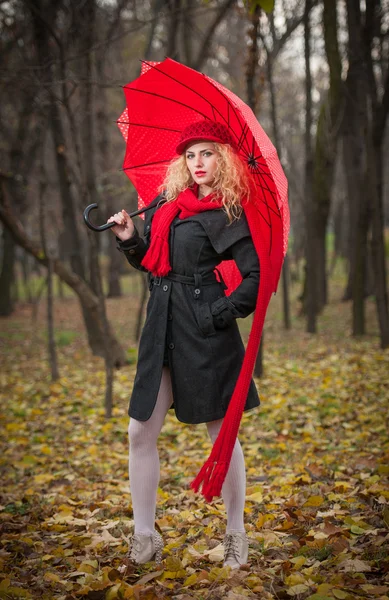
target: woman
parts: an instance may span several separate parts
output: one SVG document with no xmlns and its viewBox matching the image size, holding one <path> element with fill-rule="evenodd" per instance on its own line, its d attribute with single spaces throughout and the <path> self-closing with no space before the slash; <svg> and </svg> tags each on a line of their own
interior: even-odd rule
<svg viewBox="0 0 389 600">
<path fill-rule="evenodd" d="M 235 318 L 248 316 L 255 309 L 259 283 L 259 263 L 240 201 L 250 196 L 250 174 L 236 153 L 235 144 L 226 126 L 212 121 L 201 121 L 190 125 L 183 132 L 176 151 L 180 156 L 170 164 L 163 186 L 163 193 L 155 201 L 155 206 L 145 214 L 144 238 L 140 237 L 131 219 L 124 209 L 107 220 L 117 224 L 111 229 L 118 239 L 118 247 L 135 268 L 149 272 L 150 295 L 145 323 L 140 341 L 138 364 L 129 410 L 130 420 L 129 432 L 130 448 L 129 470 L 135 529 L 130 557 L 140 565 L 154 558 L 160 561 L 163 545 L 162 537 L 154 529 L 159 469 L 157 440 L 167 412 L 173 405 L 178 420 L 187 423 L 206 423 L 212 443 L 216 440 L 244 359 L 244 348 Z M 241 447 L 238 439 L 233 449 L 231 463 L 222 489 L 227 515 L 224 564 L 236 569 L 247 562 L 248 547 L 243 518 L 245 495 L 245 465 Z M 243 279 L 235 291 L 227 297 L 223 281 L 215 275 L 219 262 L 234 259 Z M 260 401 L 252 379 L 244 410 L 258 406 Z"/>
</svg>

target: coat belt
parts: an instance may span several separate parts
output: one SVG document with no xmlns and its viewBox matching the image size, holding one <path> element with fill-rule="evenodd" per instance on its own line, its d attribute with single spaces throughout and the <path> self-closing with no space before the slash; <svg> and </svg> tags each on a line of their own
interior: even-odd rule
<svg viewBox="0 0 389 600">
<path fill-rule="evenodd" d="M 173 281 L 189 285 L 195 286 L 195 293 L 204 285 L 209 285 L 213 284 L 218 283 L 218 281 L 214 272 L 215 271 L 211 271 L 201 274 L 196 273 L 192 276 L 186 276 L 171 272 L 167 275 L 163 277 L 157 277 L 150 275 L 149 280 L 149 287 L 151 291 L 152 286 L 160 286 L 162 281 L 166 279 L 167 280 Z M 222 281 L 223 285 L 225 283 Z"/>
</svg>

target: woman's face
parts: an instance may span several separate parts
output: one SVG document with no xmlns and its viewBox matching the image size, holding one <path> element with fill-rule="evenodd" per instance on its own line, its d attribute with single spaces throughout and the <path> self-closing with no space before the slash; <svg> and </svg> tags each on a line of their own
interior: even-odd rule
<svg viewBox="0 0 389 600">
<path fill-rule="evenodd" d="M 185 152 L 186 164 L 195 183 L 212 188 L 217 168 L 217 158 L 219 153 L 216 151 L 212 142 L 199 142 L 193 144 L 187 148 Z"/>
</svg>

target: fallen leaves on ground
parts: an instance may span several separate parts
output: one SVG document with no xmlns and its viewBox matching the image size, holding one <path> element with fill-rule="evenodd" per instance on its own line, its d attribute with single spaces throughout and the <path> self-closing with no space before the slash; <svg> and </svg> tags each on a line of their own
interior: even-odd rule
<svg viewBox="0 0 389 600">
<path fill-rule="evenodd" d="M 323 339 L 288 333 L 266 347 L 266 378 L 256 381 L 262 402 L 260 409 L 244 416 L 240 437 L 245 454 L 248 480 L 245 518 L 250 544 L 250 566 L 235 572 L 222 566 L 225 513 L 221 498 L 208 503 L 188 487 L 211 448 L 204 427 L 180 424 L 170 413 L 159 440 L 161 479 L 158 494 L 157 524 L 165 540 L 164 560 L 159 567 L 152 563 L 136 568 L 127 561 L 128 541 L 134 526 L 127 477 L 127 404 L 136 367 L 129 365 L 116 374 L 114 418 L 107 422 L 102 407 L 104 376 L 102 361 L 91 357 L 82 342 L 76 341 L 60 350 L 60 380 L 50 383 L 44 348 L 36 329 L 29 328 L 22 318 L 4 321 L 8 332 L 25 330 L 22 338 L 10 338 L 0 376 L 2 389 L 1 410 L 3 429 L 1 453 L 2 487 L 0 499 L 0 599 L 35 598 L 67 600 L 161 599 L 235 600 L 243 598 L 317 600 L 389 599 L 389 455 L 388 440 L 389 352 L 377 350 L 377 340 L 340 340 L 323 344 Z"/>
</svg>

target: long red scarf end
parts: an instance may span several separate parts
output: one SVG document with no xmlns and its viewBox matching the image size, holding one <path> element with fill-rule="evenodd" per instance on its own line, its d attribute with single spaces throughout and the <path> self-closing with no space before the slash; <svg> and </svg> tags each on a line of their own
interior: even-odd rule
<svg viewBox="0 0 389 600">
<path fill-rule="evenodd" d="M 171 266 L 169 260 L 169 243 L 164 239 L 160 237 L 160 244 L 151 244 L 148 251 L 141 262 L 142 266 L 153 273 L 153 275 L 160 276 L 162 277 L 167 275 L 171 269 Z"/>
<path fill-rule="evenodd" d="M 191 482 L 190 486 L 194 491 L 198 492 L 201 485 L 202 486 L 201 493 L 203 495 L 207 502 L 211 502 L 214 497 L 220 497 L 222 486 L 228 470 L 228 465 L 225 461 L 219 462 L 215 462 L 208 459 L 204 464 L 195 479 Z"/>
</svg>

